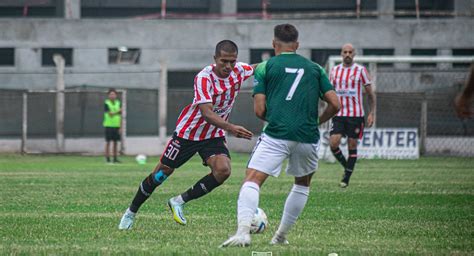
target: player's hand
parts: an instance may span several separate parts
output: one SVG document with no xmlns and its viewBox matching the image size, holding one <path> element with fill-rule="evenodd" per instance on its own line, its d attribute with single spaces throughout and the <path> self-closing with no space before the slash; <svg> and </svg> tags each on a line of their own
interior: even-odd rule
<svg viewBox="0 0 474 256">
<path fill-rule="evenodd" d="M 248 130 L 242 126 L 236 125 L 231 125 L 227 131 L 236 137 L 239 138 L 249 139 L 248 140 L 252 139 L 253 133 Z"/>
<path fill-rule="evenodd" d="M 369 128 L 373 126 L 374 122 L 374 117 L 373 113 L 369 113 L 368 117 L 367 118 L 367 127 L 369 127 Z"/>
</svg>

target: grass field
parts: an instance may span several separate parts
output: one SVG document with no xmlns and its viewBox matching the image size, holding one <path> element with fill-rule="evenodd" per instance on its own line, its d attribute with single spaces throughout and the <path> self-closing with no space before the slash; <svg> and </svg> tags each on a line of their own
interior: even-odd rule
<svg viewBox="0 0 474 256">
<path fill-rule="evenodd" d="M 236 202 L 248 154 L 233 154 L 233 174 L 226 183 L 204 198 L 191 202 L 186 206 L 187 226 L 175 224 L 166 205 L 168 198 L 183 191 L 208 172 L 197 157 L 177 171 L 165 184 L 157 189 L 150 200 L 142 208 L 132 231 L 118 231 L 117 226 L 120 218 L 136 191 L 138 183 L 149 173 L 158 157 L 154 157 L 144 166 L 137 165 L 132 158 L 123 158 L 124 163 L 120 165 L 105 165 L 102 157 L 0 155 L 0 254 L 23 255 L 105 254 L 194 255 L 251 255 L 252 251 L 271 252 L 275 255 L 326 255 L 333 252 L 343 255 L 474 255 L 474 158 L 425 158 L 415 161 L 360 160 L 349 189 L 341 189 L 337 186 L 342 171 L 339 165 L 322 163 L 315 177 L 308 203 L 297 224 L 288 237 L 290 246 L 269 246 L 269 241 L 278 224 L 285 199 L 293 180 L 287 176 L 268 180 L 261 192 L 260 207 L 264 209 L 269 217 L 270 227 L 265 233 L 252 236 L 252 247 L 218 249 L 220 244 L 236 230 Z"/>
</svg>

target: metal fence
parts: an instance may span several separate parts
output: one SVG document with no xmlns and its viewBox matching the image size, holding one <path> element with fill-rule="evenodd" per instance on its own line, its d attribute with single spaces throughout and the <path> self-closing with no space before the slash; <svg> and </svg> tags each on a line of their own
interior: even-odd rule
<svg viewBox="0 0 474 256">
<path fill-rule="evenodd" d="M 408 68 L 380 67 L 373 74 L 377 89 L 376 128 L 417 128 L 420 139 L 420 153 L 442 155 L 474 155 L 472 143 L 474 139 L 474 119 L 460 119 L 454 114 L 453 101 L 460 90 L 467 75 L 468 67 L 452 69 L 439 66 L 428 68 Z M 26 126 L 26 137 L 33 139 L 52 139 L 56 136 L 55 91 L 0 90 L 0 139 L 21 139 Z M 84 87 L 79 90 L 65 90 L 64 138 L 98 138 L 103 136 L 102 122 L 104 109 L 104 101 L 107 96 L 105 90 L 92 87 Z M 160 129 L 159 106 L 159 90 L 137 89 L 122 90 L 120 97 L 126 96 L 126 137 L 138 136 L 157 137 Z M 257 135 L 262 129 L 264 123 L 255 117 L 250 89 L 243 89 L 238 96 L 230 121 L 246 127 Z M 190 85 L 189 89 L 168 89 L 167 96 L 166 126 L 168 135 L 172 134 L 180 111 L 193 100 L 193 90 Z M 366 110 L 368 99 L 364 99 Z M 456 153 L 458 148 L 462 154 Z M 24 109 L 26 105 L 26 117 Z"/>
<path fill-rule="evenodd" d="M 53 140 L 57 134 L 56 107 L 56 91 L 52 90 L 41 91 L 15 90 L 0 90 L 0 135 L 0 139 L 20 139 L 25 140 L 22 148 L 27 148 L 31 152 L 41 152 L 45 151 L 37 143 L 33 146 L 27 142 L 32 139 L 46 139 Z M 65 100 L 63 132 L 65 139 L 99 138 L 104 136 L 104 129 L 102 125 L 104 110 L 104 102 L 108 95 L 103 89 L 83 87 L 79 90 L 69 89 L 64 91 Z M 123 139 L 136 136 L 147 137 L 159 137 L 160 122 L 159 113 L 159 90 L 139 89 L 128 89 L 119 91 L 119 98 L 126 103 L 125 133 Z M 230 121 L 243 125 L 257 134 L 261 131 L 263 123 L 255 118 L 251 93 L 247 90 L 241 92 L 234 108 L 234 113 L 231 117 Z M 167 134 L 171 135 L 175 128 L 175 124 L 181 110 L 188 104 L 192 102 L 194 94 L 192 89 L 188 90 L 178 89 L 180 90 L 167 90 L 167 113 L 166 124 Z"/>
</svg>

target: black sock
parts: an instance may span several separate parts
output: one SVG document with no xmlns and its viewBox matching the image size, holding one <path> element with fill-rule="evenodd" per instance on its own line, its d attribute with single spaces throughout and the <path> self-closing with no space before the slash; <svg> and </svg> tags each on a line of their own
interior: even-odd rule
<svg viewBox="0 0 474 256">
<path fill-rule="evenodd" d="M 354 150 L 349 150 L 349 157 L 347 162 L 346 171 L 352 173 L 354 170 L 357 159 L 357 149 L 352 149 Z"/>
<path fill-rule="evenodd" d="M 184 202 L 187 202 L 198 198 L 201 197 L 210 192 L 215 188 L 221 185 L 215 178 L 212 174 L 212 173 L 207 175 L 202 178 L 193 186 L 185 192 L 181 194 L 182 197 Z"/>
<path fill-rule="evenodd" d="M 155 189 L 157 187 L 161 184 L 166 180 L 167 176 L 160 171 L 152 173 L 141 182 L 139 187 L 133 200 L 129 208 L 132 212 L 136 213 L 141 206 L 151 195 Z"/>
<path fill-rule="evenodd" d="M 110 157 L 106 157 L 106 161 L 109 162 L 110 162 Z"/>
<path fill-rule="evenodd" d="M 332 148 L 331 150 L 336 159 L 337 159 L 344 168 L 346 168 L 347 163 L 345 157 L 339 147 L 338 148 L 334 150 Z"/>
</svg>

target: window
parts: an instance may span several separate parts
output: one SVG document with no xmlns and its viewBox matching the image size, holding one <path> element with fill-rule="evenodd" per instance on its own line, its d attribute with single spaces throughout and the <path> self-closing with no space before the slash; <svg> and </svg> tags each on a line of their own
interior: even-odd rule
<svg viewBox="0 0 474 256">
<path fill-rule="evenodd" d="M 474 56 L 474 48 L 466 48 L 464 49 L 453 49 L 452 51 L 452 55 L 455 56 Z M 466 68 L 470 66 L 472 64 L 470 63 L 453 63 L 453 67 L 456 68 Z"/>
<path fill-rule="evenodd" d="M 311 59 L 312 61 L 317 63 L 323 67 L 325 67 L 326 64 L 328 60 L 329 56 L 335 55 L 340 56 L 341 54 L 341 50 L 340 48 L 336 49 L 334 48 L 332 49 L 313 49 L 311 52 Z"/>
<path fill-rule="evenodd" d="M 252 64 L 259 63 L 263 61 L 265 61 L 269 59 L 275 55 L 274 50 L 275 49 L 251 49 L 250 52 L 250 63 Z"/>
<path fill-rule="evenodd" d="M 0 48 L 0 66 L 14 66 L 14 48 Z"/>
<path fill-rule="evenodd" d="M 65 60 L 65 66 L 72 66 L 73 64 L 73 49 L 71 48 L 42 48 L 42 66 L 55 66 L 53 59 L 54 54 L 58 54 L 62 55 Z"/>
<path fill-rule="evenodd" d="M 337 12 L 353 12 L 353 18 L 356 15 L 357 1 L 349 0 L 320 0 L 316 1 L 300 0 L 294 0 L 290 1 L 286 0 L 268 0 L 269 5 L 267 7 L 268 12 L 273 13 L 308 13 L 308 12 L 317 14 L 323 12 L 330 12 L 334 13 L 333 17 L 336 17 Z M 239 13 L 258 13 L 262 11 L 262 1 L 237 0 L 237 9 Z M 363 11 L 377 11 L 377 0 L 365 0 L 361 1 L 360 10 Z M 338 18 L 343 17 L 347 17 L 347 15 L 338 15 Z"/>
<path fill-rule="evenodd" d="M 437 50 L 435 49 L 411 49 L 411 55 L 414 56 L 436 56 L 437 54 Z M 436 63 L 413 63 L 412 62 L 411 67 L 436 67 Z"/>
<path fill-rule="evenodd" d="M 420 0 L 419 3 L 420 17 L 427 18 L 452 17 L 454 9 L 454 0 Z M 416 5 L 415 0 L 395 0 L 395 12 L 398 13 L 394 17 L 405 18 L 416 18 Z M 426 12 L 432 12 L 429 14 Z"/>
<path fill-rule="evenodd" d="M 124 0 L 119 1 L 117 0 L 81 0 L 81 16 L 89 18 L 108 18 L 115 17 L 120 18 L 147 15 L 160 15 L 161 11 L 161 0 L 136 0 L 132 1 Z M 209 0 L 173 0 L 171 1 L 166 1 L 166 12 L 169 18 L 173 18 L 174 16 L 169 14 L 174 14 L 205 13 L 209 13 L 213 11 L 212 8 L 216 9 L 216 4 Z"/>
<path fill-rule="evenodd" d="M 137 48 L 130 48 L 123 46 L 115 48 L 109 48 L 108 51 L 108 60 L 109 64 L 139 64 L 141 50 Z"/>
<path fill-rule="evenodd" d="M 169 89 L 188 89 L 193 88 L 194 81 L 194 77 L 201 71 L 199 70 L 195 70 L 197 71 L 169 71 L 168 74 L 168 83 Z"/>
<path fill-rule="evenodd" d="M 0 1 L 0 17 L 56 17 L 61 16 L 59 11 L 57 7 L 59 0 L 53 0 L 31 1 L 17 1 Z"/>
<path fill-rule="evenodd" d="M 394 54 L 394 49 L 384 49 L 370 48 L 366 48 L 362 50 L 362 54 L 365 56 L 393 56 Z M 393 63 L 379 63 L 378 62 L 377 67 L 393 67 Z"/>
</svg>

